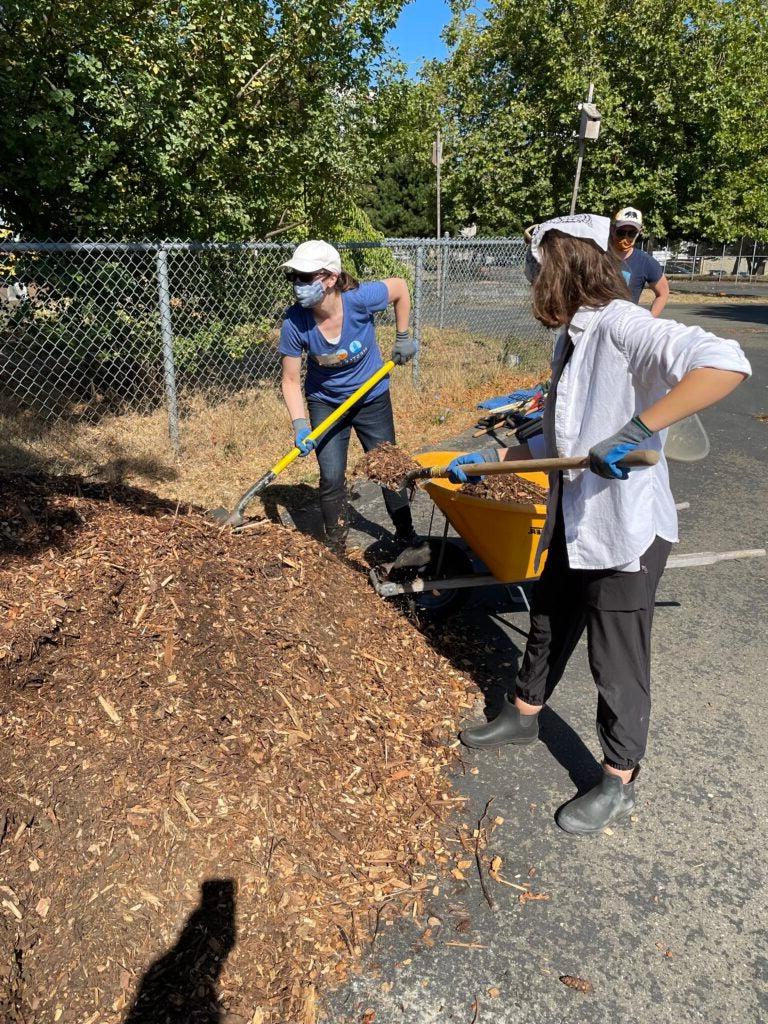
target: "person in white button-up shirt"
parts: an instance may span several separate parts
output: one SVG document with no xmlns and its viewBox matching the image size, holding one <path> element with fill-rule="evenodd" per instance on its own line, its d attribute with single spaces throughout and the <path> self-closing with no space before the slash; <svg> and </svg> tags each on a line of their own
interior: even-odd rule
<svg viewBox="0 0 768 1024">
<path fill-rule="evenodd" d="M 533 312 L 546 326 L 559 328 L 552 364 L 552 382 L 543 419 L 544 433 L 522 446 L 465 455 L 453 461 L 453 480 L 465 481 L 473 461 L 589 455 L 590 470 L 570 470 L 550 475 L 548 514 L 537 554 L 548 557 L 533 597 L 530 633 L 514 696 L 492 722 L 461 731 L 464 744 L 481 748 L 534 742 L 538 735 L 537 714 L 561 678 L 574 647 L 586 628 L 590 663 L 598 691 L 597 730 L 604 755 L 602 780 L 594 789 L 561 807 L 556 820 L 563 830 L 576 834 L 594 833 L 629 816 L 635 801 L 634 784 L 646 746 L 650 708 L 650 639 L 655 594 L 671 544 L 677 541 L 677 519 L 663 450 L 667 427 L 725 397 L 750 374 L 750 366 L 737 341 L 720 338 L 704 330 L 657 318 L 632 303 L 617 260 L 609 245 L 609 219 L 584 213 L 545 222 L 534 229 L 525 272 L 533 284 Z M 628 472 L 620 459 L 637 448 L 659 452 L 657 464 Z"/>
</svg>

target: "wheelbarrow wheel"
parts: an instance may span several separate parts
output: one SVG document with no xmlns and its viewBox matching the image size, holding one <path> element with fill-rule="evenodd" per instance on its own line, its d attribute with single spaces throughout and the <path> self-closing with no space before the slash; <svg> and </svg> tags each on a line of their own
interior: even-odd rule
<svg viewBox="0 0 768 1024">
<path fill-rule="evenodd" d="M 452 539 L 429 538 L 430 560 L 418 574 L 425 579 L 446 579 L 458 576 L 471 575 L 475 569 L 467 552 Z M 453 590 L 427 590 L 422 593 L 409 595 L 406 600 L 409 611 L 413 614 L 433 623 L 442 622 L 454 615 L 466 605 L 471 593 L 470 587 Z"/>
</svg>

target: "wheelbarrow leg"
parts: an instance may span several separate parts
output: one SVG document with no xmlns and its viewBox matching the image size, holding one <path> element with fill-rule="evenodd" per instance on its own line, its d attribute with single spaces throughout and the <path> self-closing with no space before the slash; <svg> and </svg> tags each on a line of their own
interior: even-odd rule
<svg viewBox="0 0 768 1024">
<path fill-rule="evenodd" d="M 441 546 L 436 569 L 434 575 L 438 578 L 442 567 L 446 546 L 449 522 L 446 516 L 444 519 L 444 527 Z"/>
<path fill-rule="evenodd" d="M 523 605 L 528 613 L 530 614 L 531 610 L 530 604 L 522 584 L 507 584 L 506 589 L 511 599 L 515 602 L 515 596 L 514 591 L 516 591 L 519 596 L 519 600 Z"/>
</svg>

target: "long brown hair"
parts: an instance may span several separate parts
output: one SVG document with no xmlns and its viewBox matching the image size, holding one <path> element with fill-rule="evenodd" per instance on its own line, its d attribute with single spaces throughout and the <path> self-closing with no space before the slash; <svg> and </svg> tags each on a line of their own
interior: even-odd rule
<svg viewBox="0 0 768 1024">
<path fill-rule="evenodd" d="M 339 274 L 333 290 L 340 292 L 345 292 L 357 289 L 359 286 L 359 281 L 347 272 L 342 270 Z"/>
<path fill-rule="evenodd" d="M 533 311 L 535 318 L 548 327 L 557 327 L 568 323 L 581 306 L 596 308 L 603 307 L 615 299 L 631 300 L 631 295 L 621 272 L 620 259 L 611 251 L 603 252 L 593 240 L 576 238 L 554 229 L 547 232 L 541 243 L 542 263 L 533 285 Z"/>
</svg>

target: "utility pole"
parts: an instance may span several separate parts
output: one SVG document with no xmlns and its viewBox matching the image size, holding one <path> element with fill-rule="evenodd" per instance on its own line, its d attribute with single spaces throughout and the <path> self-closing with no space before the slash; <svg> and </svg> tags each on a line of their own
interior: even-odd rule
<svg viewBox="0 0 768 1024">
<path fill-rule="evenodd" d="M 440 131 L 438 127 L 436 134 L 436 140 L 433 144 L 432 149 L 432 161 L 436 168 L 436 238 L 441 238 L 441 175 L 442 153 L 442 144 Z"/>
<path fill-rule="evenodd" d="M 590 83 L 586 102 L 580 102 L 576 108 L 581 111 L 580 127 L 578 135 L 579 141 L 579 152 L 574 185 L 570 210 L 572 216 L 575 212 L 583 161 L 585 139 L 596 140 L 599 135 L 601 116 L 593 102 L 594 88 L 594 83 Z"/>
</svg>

